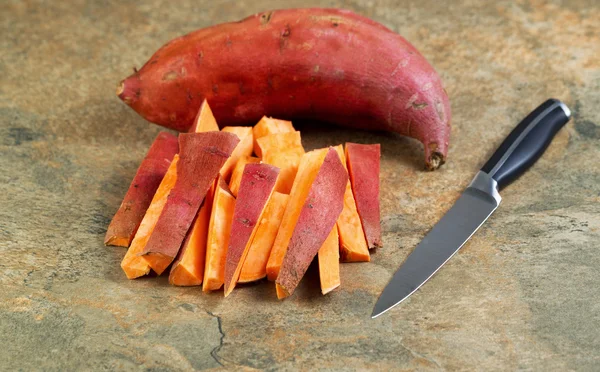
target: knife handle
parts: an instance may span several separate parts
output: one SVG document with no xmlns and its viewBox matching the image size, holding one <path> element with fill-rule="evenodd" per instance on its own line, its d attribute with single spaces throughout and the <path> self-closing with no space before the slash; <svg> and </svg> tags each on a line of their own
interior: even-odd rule
<svg viewBox="0 0 600 372">
<path fill-rule="evenodd" d="M 534 110 L 517 125 L 511 132 L 481 170 L 486 173 L 496 181 L 500 190 L 516 179 L 540 158 L 558 131 L 569 121 L 571 113 L 567 106 L 562 102 L 556 99 L 549 99 Z"/>
</svg>

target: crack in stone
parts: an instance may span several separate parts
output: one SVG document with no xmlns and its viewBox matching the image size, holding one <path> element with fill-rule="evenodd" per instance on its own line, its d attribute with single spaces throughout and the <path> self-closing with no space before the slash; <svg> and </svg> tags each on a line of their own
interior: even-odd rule
<svg viewBox="0 0 600 372">
<path fill-rule="evenodd" d="M 220 316 L 218 316 L 207 310 L 206 309 L 206 313 L 212 317 L 217 319 L 218 329 L 220 333 L 220 338 L 219 345 L 215 346 L 211 352 L 212 353 L 210 353 L 212 357 L 220 366 L 224 366 L 224 365 L 221 361 L 221 359 L 225 361 L 225 359 L 224 359 L 218 355 L 218 353 L 221 349 L 223 347 L 225 335 L 222 328 L 222 320 Z"/>
<path fill-rule="evenodd" d="M 27 274 L 23 281 L 24 285 L 29 287 L 29 283 L 28 282 L 30 277 L 33 273 L 35 270 L 36 269 L 31 269 Z"/>
<path fill-rule="evenodd" d="M 57 275 L 57 271 L 52 271 L 46 278 L 46 283 L 43 288 L 47 291 L 51 290 L 51 287 L 52 289 L 54 279 Z"/>
</svg>

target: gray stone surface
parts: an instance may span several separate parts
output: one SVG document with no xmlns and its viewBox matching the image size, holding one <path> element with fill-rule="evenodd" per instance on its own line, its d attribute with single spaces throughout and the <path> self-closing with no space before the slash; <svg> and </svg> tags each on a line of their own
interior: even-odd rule
<svg viewBox="0 0 600 372">
<path fill-rule="evenodd" d="M 382 143 L 382 212 L 385 247 L 374 254 L 370 264 L 347 264 L 342 267 L 342 288 L 321 297 L 314 269 L 293 297 L 278 303 L 270 282 L 241 287 L 225 300 L 220 294 L 203 294 L 198 288 L 173 288 L 162 277 L 128 281 L 118 267 L 125 250 L 102 245 L 103 235 L 158 127 L 146 123 L 113 95 L 116 83 L 166 41 L 187 31 L 284 5 L 273 1 L 7 1 L 0 4 L 0 265 L 0 370 L 184 370 L 217 368 L 335 370 L 600 370 L 600 144 L 600 8 L 597 1 L 440 2 L 431 0 L 407 1 L 288 1 L 285 6 L 317 5 L 350 7 L 389 26 L 413 42 L 440 72 L 453 103 L 453 129 L 448 163 L 436 173 L 422 172 L 422 151 L 417 142 L 391 135 L 308 126 L 302 131 L 307 149 L 348 141 Z M 373 321 L 369 317 L 375 300 L 397 266 L 450 205 L 503 138 L 526 113 L 551 95 L 570 104 L 575 117 L 558 135 L 542 159 L 518 181 L 503 192 L 504 204 L 457 256 L 425 286 L 400 307 Z"/>
</svg>

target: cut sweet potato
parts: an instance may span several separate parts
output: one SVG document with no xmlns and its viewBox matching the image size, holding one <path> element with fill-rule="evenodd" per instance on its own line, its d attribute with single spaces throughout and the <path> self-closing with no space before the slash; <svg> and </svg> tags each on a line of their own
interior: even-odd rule
<svg viewBox="0 0 600 372">
<path fill-rule="evenodd" d="M 180 155 L 175 155 L 149 206 L 130 246 L 126 254 L 121 263 L 121 266 L 125 273 L 128 279 L 134 279 L 145 275 L 149 273 L 150 267 L 146 261 L 138 255 L 145 247 L 153 231 L 161 213 L 167 201 L 168 196 L 175 184 L 177 179 L 177 166 Z"/>
<path fill-rule="evenodd" d="M 253 136 L 252 127 L 225 127 L 221 131 L 236 134 L 240 141 L 223 166 L 220 172 L 221 176 L 228 182 L 231 176 L 231 174 L 237 162 L 242 158 L 246 156 L 251 156 L 253 151 Z"/>
<path fill-rule="evenodd" d="M 235 205 L 235 199 L 229 190 L 226 184 L 220 176 L 219 178 L 213 200 L 208 231 L 208 236 L 203 286 L 203 292 L 218 290 L 224 284 L 224 275 L 227 249 L 231 230 L 231 226 Z"/>
<path fill-rule="evenodd" d="M 339 235 L 340 254 L 342 262 L 366 262 L 370 261 L 370 256 L 368 247 L 364 232 L 357 209 L 350 181 L 348 181 L 346 187 L 344 198 L 344 207 L 337 222 L 337 227 Z M 335 148 L 343 164 L 346 168 L 346 163 L 344 151 L 341 145 L 335 147 Z"/>
<path fill-rule="evenodd" d="M 275 285 L 276 287 L 276 294 L 278 299 L 283 299 L 287 297 L 289 297 L 289 295 L 280 285 L 276 283 Z"/>
<path fill-rule="evenodd" d="M 212 204 L 214 193 L 215 184 L 213 183 L 204 200 L 195 218 L 176 259 L 172 265 L 169 277 L 169 281 L 172 285 L 181 286 L 196 286 L 202 284 L 204 273 L 208 229 Z M 206 100 L 204 100 L 201 106 L 191 131 L 198 133 L 214 131 L 219 131 L 218 125 Z"/>
<path fill-rule="evenodd" d="M 358 213 L 364 230 L 369 249 L 380 247 L 382 246 L 381 237 L 380 214 L 379 189 L 380 155 L 380 144 L 375 144 L 367 145 L 351 143 L 346 143 L 345 149 L 346 153 L 346 157 L 350 179 Z"/>
<path fill-rule="evenodd" d="M 200 132 L 219 131 L 219 127 L 206 99 L 202 103 L 199 110 L 197 115 L 192 125 L 188 131 L 191 132 Z"/>
<path fill-rule="evenodd" d="M 211 210 L 214 193 L 214 183 L 213 183 L 202 204 L 186 237 L 177 257 L 172 266 L 169 277 L 169 281 L 172 285 L 181 286 L 196 286 L 202 284 L 204 274 L 207 238 Z M 219 131 L 218 125 L 206 100 L 204 100 L 201 106 L 195 121 L 190 131 L 198 133 L 214 131 Z"/>
<path fill-rule="evenodd" d="M 260 221 L 257 231 L 252 241 L 246 258 L 243 264 L 238 281 L 243 283 L 259 280 L 266 277 L 266 268 L 267 262 L 285 210 L 289 195 L 274 192 L 267 204 L 264 214 Z"/>
<path fill-rule="evenodd" d="M 289 194 L 291 190 L 298 168 L 299 163 L 302 156 L 305 152 L 301 142 L 300 132 L 289 132 L 265 136 L 258 139 L 257 143 L 261 150 L 262 158 L 262 162 L 273 165 L 281 169 L 276 191 L 282 193 Z"/>
<path fill-rule="evenodd" d="M 265 164 L 247 164 L 244 171 L 234 212 L 225 268 L 225 296 L 229 295 L 236 285 L 242 266 L 245 260 L 251 243 L 255 235 L 265 210 L 268 201 L 273 193 L 279 172 L 278 168 Z"/>
<path fill-rule="evenodd" d="M 167 132 L 161 132 L 157 136 L 144 159 L 140 165 L 134 178 L 118 210 L 114 216 L 107 230 L 104 243 L 110 245 L 128 247 L 130 244 L 159 186 L 165 175 L 174 156 L 178 151 L 178 146 L 177 137 Z"/>
<path fill-rule="evenodd" d="M 318 260 L 320 281 L 322 294 L 324 295 L 330 292 L 339 286 L 341 282 L 340 278 L 339 261 L 340 256 L 338 230 L 336 226 L 334 226 L 330 233 L 318 252 Z"/>
<path fill-rule="evenodd" d="M 141 254 L 155 272 L 160 275 L 170 264 L 176 256 L 195 216 L 210 187 L 213 183 L 226 160 L 239 142 L 238 137 L 231 133 L 223 132 L 207 132 L 203 133 L 188 133 L 180 134 L 180 158 L 177 168 L 177 181 L 169 196 L 168 201 L 162 212 L 151 236 L 146 246 Z"/>
<path fill-rule="evenodd" d="M 313 259 L 330 234 L 343 208 L 345 187 L 348 180 L 348 174 L 335 149 L 330 148 L 321 166 L 304 203 L 294 230 L 278 276 L 276 281 L 286 295 L 291 295 L 301 280 Z"/>
<path fill-rule="evenodd" d="M 262 152 L 260 147 L 257 142 L 257 139 L 266 136 L 279 133 L 294 132 L 295 130 L 290 121 L 276 119 L 263 116 L 259 122 L 253 127 L 254 147 L 254 151 L 257 156 L 262 157 Z"/>
<path fill-rule="evenodd" d="M 306 153 L 301 159 L 297 175 L 295 178 L 288 202 L 285 209 L 284 214 L 267 263 L 267 276 L 269 280 L 274 281 L 277 277 L 295 227 L 307 196 L 320 167 L 328 151 L 327 149 L 320 149 Z"/>
<path fill-rule="evenodd" d="M 178 286 L 197 286 L 201 284 L 204 276 L 208 229 L 213 198 L 215 187 L 214 182 L 204 200 L 196 216 L 180 250 L 178 255 L 171 268 L 169 279 L 170 284 Z"/>
<path fill-rule="evenodd" d="M 242 177 L 244 169 L 246 164 L 255 163 L 260 163 L 260 159 L 255 157 L 249 156 L 245 156 L 240 158 L 236 164 L 232 173 L 231 179 L 229 185 L 232 194 L 237 197 L 238 192 Z"/>
</svg>

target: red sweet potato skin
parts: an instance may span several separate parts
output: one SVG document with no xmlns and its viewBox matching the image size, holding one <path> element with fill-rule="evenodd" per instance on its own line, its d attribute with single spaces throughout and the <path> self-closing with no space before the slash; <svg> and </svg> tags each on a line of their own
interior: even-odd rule
<svg viewBox="0 0 600 372">
<path fill-rule="evenodd" d="M 169 195 L 168 200 L 162 212 L 142 255 L 159 254 L 172 260 L 175 258 L 205 196 L 218 174 L 221 168 L 239 141 L 236 135 L 225 132 L 205 132 L 179 134 L 180 157 L 177 169 L 177 180 Z"/>
<path fill-rule="evenodd" d="M 247 164 L 244 170 L 235 206 L 227 254 L 225 269 L 225 295 L 227 296 L 233 288 L 238 278 L 234 276 L 240 272 L 243 264 L 245 249 L 249 244 L 253 232 L 259 220 L 274 189 L 279 173 L 279 168 L 266 164 Z"/>
<path fill-rule="evenodd" d="M 158 50 L 142 68 L 123 81 L 117 92 L 121 99 L 149 121 L 184 132 L 191 126 L 203 98 L 208 100 L 220 126 L 245 125 L 255 123 L 264 115 L 285 119 L 299 118 L 318 119 L 336 124 L 366 129 L 394 131 L 420 140 L 425 146 L 426 164 L 429 169 L 435 169 L 445 161 L 449 141 L 451 114 L 449 101 L 438 74 L 421 54 L 404 38 L 371 20 L 348 11 L 333 9 L 290 9 L 259 13 L 238 22 L 222 24 L 193 32 L 173 40 Z"/>
<path fill-rule="evenodd" d="M 175 154 L 177 154 L 179 148 L 177 137 L 167 132 L 160 132 L 152 144 L 146 156 L 140 165 L 134 178 L 123 200 L 119 209 L 113 218 L 107 230 L 105 238 L 105 244 L 110 245 L 129 246 L 151 202 L 153 197 L 169 166 Z"/>
<path fill-rule="evenodd" d="M 276 282 L 291 296 L 315 256 L 333 228 L 343 208 L 343 198 L 348 178 L 348 174 L 335 149 L 330 148 L 310 190 L 293 233 Z"/>
<path fill-rule="evenodd" d="M 365 144 L 346 143 L 346 155 L 353 193 L 355 198 L 358 213 L 364 230 L 368 245 L 370 249 L 382 246 L 381 237 L 380 214 L 379 189 L 380 157 L 380 145 L 376 144 L 364 145 Z"/>
</svg>

